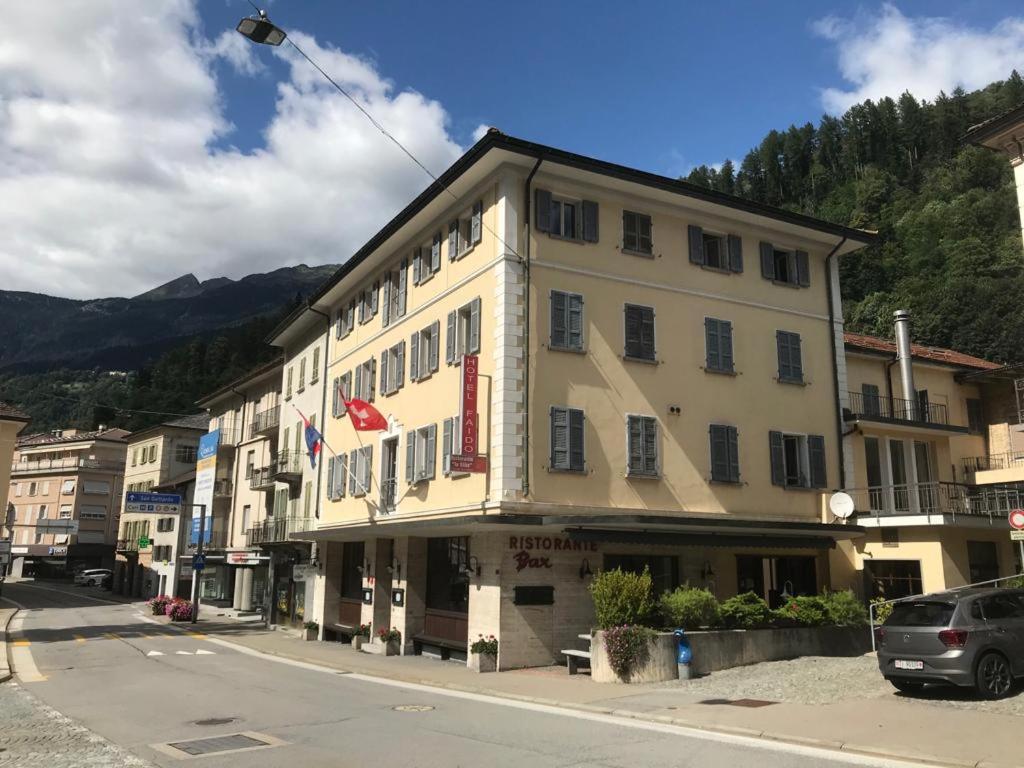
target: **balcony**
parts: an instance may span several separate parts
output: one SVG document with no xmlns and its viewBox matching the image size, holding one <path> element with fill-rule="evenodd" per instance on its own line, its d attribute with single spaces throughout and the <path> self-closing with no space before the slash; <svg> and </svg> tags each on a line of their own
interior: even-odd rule
<svg viewBox="0 0 1024 768">
<path fill-rule="evenodd" d="M 271 490 L 275 488 L 275 472 L 273 466 L 259 468 L 254 468 L 249 477 L 249 486 L 251 490 Z"/>
<path fill-rule="evenodd" d="M 958 517 L 970 519 L 984 518 L 990 522 L 1004 519 L 1008 512 L 1024 503 L 1024 484 L 1018 487 L 1008 486 L 982 487 L 942 481 L 934 481 L 915 484 L 902 484 L 845 490 L 852 497 L 858 525 L 873 520 L 877 523 L 886 517 L 920 516 L 924 518 L 931 516 L 941 516 L 955 523 Z"/>
<path fill-rule="evenodd" d="M 290 534 L 301 531 L 305 531 L 313 529 L 315 525 L 315 518 L 309 517 L 271 517 L 256 525 L 249 528 L 246 532 L 247 546 L 251 548 L 255 546 L 287 542 Z"/>
<path fill-rule="evenodd" d="M 949 424 L 947 406 L 943 404 L 872 395 L 866 396 L 861 392 L 850 391 L 848 394 L 850 406 L 844 412 L 844 420 L 848 422 L 871 422 L 916 429 L 936 430 L 964 434 L 968 432 L 968 428 Z"/>
<path fill-rule="evenodd" d="M 280 423 L 280 406 L 275 406 L 256 414 L 249 428 L 249 439 L 253 439 L 258 436 L 268 436 L 276 433 Z"/>
<path fill-rule="evenodd" d="M 121 553 L 137 553 L 139 549 L 138 542 L 138 538 L 134 539 L 118 539 L 116 543 L 116 552 Z"/>
<path fill-rule="evenodd" d="M 230 498 L 233 493 L 233 485 L 232 480 L 225 478 L 221 478 L 214 481 L 213 496 L 216 498 Z"/>
<path fill-rule="evenodd" d="M 123 462 L 71 457 L 73 458 L 51 459 L 32 461 L 22 461 L 10 464 L 12 475 L 23 475 L 37 473 L 66 472 L 82 469 L 123 472 L 124 466 Z"/>
<path fill-rule="evenodd" d="M 275 480 L 293 484 L 301 483 L 302 475 L 302 463 L 306 458 L 303 453 L 296 451 L 285 450 L 287 451 L 280 451 L 272 465 L 272 469 Z"/>
<path fill-rule="evenodd" d="M 968 478 L 977 485 L 1016 483 L 1024 482 L 1024 451 L 1014 451 L 984 456 L 964 458 L 963 463 L 963 469 Z"/>
</svg>

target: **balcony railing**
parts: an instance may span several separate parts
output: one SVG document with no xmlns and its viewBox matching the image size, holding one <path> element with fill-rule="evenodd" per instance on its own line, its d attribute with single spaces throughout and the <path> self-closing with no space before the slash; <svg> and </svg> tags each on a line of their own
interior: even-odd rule
<svg viewBox="0 0 1024 768">
<path fill-rule="evenodd" d="M 275 474 L 274 467 L 270 467 L 254 468 L 249 477 L 249 486 L 251 490 L 267 490 L 275 488 Z"/>
<path fill-rule="evenodd" d="M 949 425 L 946 404 L 927 403 L 907 399 L 870 395 L 852 391 L 848 392 L 850 403 L 850 418 L 857 419 Z"/>
<path fill-rule="evenodd" d="M 252 547 L 264 544 L 287 542 L 291 533 L 310 530 L 315 526 L 315 518 L 309 517 L 271 517 L 258 524 L 251 527 L 246 531 L 247 545 Z"/>
<path fill-rule="evenodd" d="M 397 493 L 397 478 L 386 478 L 381 481 L 381 499 L 380 512 L 385 514 L 395 512 Z"/>
<path fill-rule="evenodd" d="M 268 434 L 274 432 L 278 429 L 280 422 L 280 406 L 275 406 L 256 414 L 249 428 L 249 438 L 251 439 L 262 434 Z"/>
<path fill-rule="evenodd" d="M 992 518 L 1003 516 L 1024 501 L 1024 485 L 1019 488 L 1007 486 L 977 486 L 941 481 L 933 481 L 914 484 L 902 484 L 850 489 L 845 490 L 853 499 L 856 514 L 861 517 L 867 516 L 877 518 L 888 516 L 920 515 L 981 516 Z"/>
<path fill-rule="evenodd" d="M 963 460 L 964 471 L 970 473 L 980 471 L 999 470 L 1017 468 L 1024 468 L 1024 451 L 1016 451 L 977 457 L 968 457 Z"/>
<path fill-rule="evenodd" d="M 11 463 L 11 473 L 26 473 L 60 471 L 82 469 L 118 471 L 124 471 L 124 463 L 115 461 L 81 458 L 64 458 L 60 459 L 50 459 L 34 461 L 23 461 Z"/>
<path fill-rule="evenodd" d="M 118 539 L 116 543 L 116 552 L 137 552 L 139 549 L 137 537 L 136 539 Z"/>
<path fill-rule="evenodd" d="M 297 451 L 285 450 L 278 453 L 277 457 L 272 466 L 275 478 L 287 482 L 297 482 L 301 480 L 302 472 L 302 462 L 307 459 L 304 454 Z"/>
</svg>

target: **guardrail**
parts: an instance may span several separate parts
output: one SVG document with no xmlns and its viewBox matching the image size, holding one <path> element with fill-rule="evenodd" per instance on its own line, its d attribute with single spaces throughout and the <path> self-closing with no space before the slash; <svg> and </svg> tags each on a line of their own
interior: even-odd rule
<svg viewBox="0 0 1024 768">
<path fill-rule="evenodd" d="M 273 466 L 254 468 L 249 477 L 249 484 L 250 490 L 266 490 L 275 487 L 275 471 Z"/>
<path fill-rule="evenodd" d="M 937 403 L 925 403 L 920 401 L 876 395 L 866 395 L 861 392 L 848 391 L 850 405 L 849 409 L 854 419 L 875 419 L 906 422 L 948 425 L 948 413 L 946 405 Z"/>
<path fill-rule="evenodd" d="M 887 516 L 912 515 L 916 514 L 929 515 L 933 514 L 995 517 L 1007 514 L 1010 509 L 1018 508 L 1024 500 L 1024 488 L 1004 486 L 974 486 L 943 481 L 932 481 L 915 484 L 900 484 L 849 489 L 844 489 L 853 499 L 856 513 L 877 518 Z"/>
<path fill-rule="evenodd" d="M 280 422 L 280 406 L 275 406 L 256 414 L 249 429 L 249 435 L 250 439 L 255 437 L 260 434 L 275 431 L 278 429 Z"/>
<path fill-rule="evenodd" d="M 1024 469 L 1024 451 L 1015 451 L 976 457 L 970 457 L 963 459 L 963 469 L 968 473 L 981 471 L 1000 470 L 1020 467 Z"/>
<path fill-rule="evenodd" d="M 315 526 L 315 518 L 309 517 L 299 517 L 275 517 L 269 518 L 251 527 L 246 531 L 247 545 L 251 547 L 264 544 L 285 542 L 289 540 L 289 535 L 296 532 L 310 530 Z"/>
<path fill-rule="evenodd" d="M 11 474 L 19 473 L 46 472 L 57 470 L 87 469 L 98 470 L 124 471 L 124 463 L 112 461 L 92 459 L 65 458 L 61 459 L 55 459 L 25 462 L 25 461 L 11 463 Z"/>
</svg>

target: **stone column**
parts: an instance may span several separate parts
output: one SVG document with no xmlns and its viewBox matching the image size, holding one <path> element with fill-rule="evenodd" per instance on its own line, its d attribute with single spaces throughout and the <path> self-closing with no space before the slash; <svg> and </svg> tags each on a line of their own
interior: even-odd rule
<svg viewBox="0 0 1024 768">
<path fill-rule="evenodd" d="M 232 605 L 232 609 L 237 610 L 241 609 L 242 605 L 242 596 L 243 586 L 242 571 L 245 569 L 237 568 L 235 570 L 235 578 Z"/>
<path fill-rule="evenodd" d="M 391 597 L 392 575 L 388 570 L 388 566 L 392 564 L 392 538 L 380 538 L 375 540 L 375 544 L 371 555 L 374 580 L 373 589 L 373 631 L 375 635 L 378 628 L 391 628 Z"/>
<path fill-rule="evenodd" d="M 252 567 L 245 567 L 236 576 L 236 594 L 238 594 L 237 583 L 241 582 L 241 589 L 239 610 L 243 611 L 251 611 L 253 603 L 253 587 L 254 573 Z"/>
<path fill-rule="evenodd" d="M 322 614 L 314 617 L 320 624 L 323 631 L 332 631 L 336 629 L 333 625 L 339 621 L 339 613 L 342 567 L 342 542 L 324 542 L 319 547 L 324 583 L 324 594 Z"/>
</svg>

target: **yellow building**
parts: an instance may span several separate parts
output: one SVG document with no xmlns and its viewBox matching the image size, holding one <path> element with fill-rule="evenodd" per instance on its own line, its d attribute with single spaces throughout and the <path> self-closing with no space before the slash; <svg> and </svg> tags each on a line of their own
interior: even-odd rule
<svg viewBox="0 0 1024 768">
<path fill-rule="evenodd" d="M 459 655 L 481 633 L 499 638 L 501 668 L 550 663 L 592 624 L 589 576 L 605 568 L 651 569 L 658 590 L 685 583 L 708 586 L 722 598 L 751 589 L 778 605 L 782 593 L 815 593 L 831 584 L 828 552 L 840 541 L 861 534 L 860 528 L 823 520 L 825 490 L 843 485 L 837 383 L 844 370 L 837 259 L 871 241 L 870 234 L 700 189 L 684 183 L 490 132 L 361 249 L 275 333 L 274 344 L 318 332 L 326 315 L 333 319 L 327 350 L 326 464 L 319 521 L 293 537 L 316 541 L 324 606 L 316 617 L 327 632 L 348 635 L 361 623 L 401 631 L 404 652 L 437 651 Z M 357 433 L 345 412 L 345 396 L 367 400 L 387 418 L 387 431 Z M 477 430 L 461 430 L 460 409 L 467 363 L 478 368 Z M 486 471 L 475 470 L 466 446 L 478 445 Z"/>
</svg>

